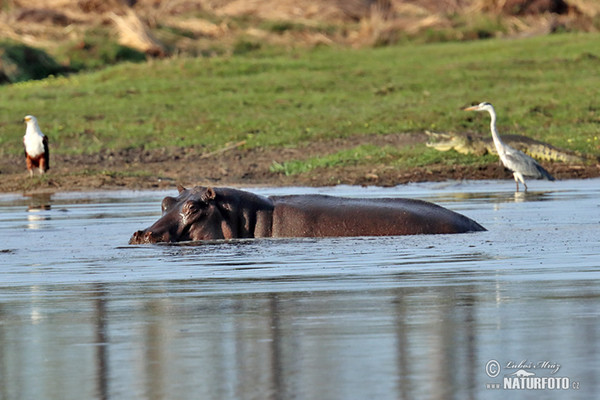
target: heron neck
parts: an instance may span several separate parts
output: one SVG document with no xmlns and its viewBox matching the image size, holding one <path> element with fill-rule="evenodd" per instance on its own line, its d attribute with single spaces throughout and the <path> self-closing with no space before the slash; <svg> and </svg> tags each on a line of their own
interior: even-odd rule
<svg viewBox="0 0 600 400">
<path fill-rule="evenodd" d="M 490 127 L 494 143 L 499 154 L 504 147 L 504 144 L 501 139 L 496 128 L 496 114 L 492 111 L 490 111 L 491 119 Z"/>
</svg>

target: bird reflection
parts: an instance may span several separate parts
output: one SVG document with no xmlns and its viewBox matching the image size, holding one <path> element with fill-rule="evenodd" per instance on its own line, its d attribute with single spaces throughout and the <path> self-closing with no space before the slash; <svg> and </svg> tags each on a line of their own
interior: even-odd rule
<svg viewBox="0 0 600 400">
<path fill-rule="evenodd" d="M 51 219 L 49 213 L 44 212 L 51 209 L 51 193 L 36 193 L 34 194 L 26 195 L 29 199 L 29 203 L 27 209 L 28 212 L 27 217 L 28 223 L 27 225 L 28 229 L 41 229 L 41 222 L 49 220 Z"/>
</svg>

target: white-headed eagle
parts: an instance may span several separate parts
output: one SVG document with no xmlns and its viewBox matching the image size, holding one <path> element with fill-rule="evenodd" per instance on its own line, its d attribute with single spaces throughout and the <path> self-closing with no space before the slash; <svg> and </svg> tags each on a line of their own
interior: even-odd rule
<svg viewBox="0 0 600 400">
<path fill-rule="evenodd" d="M 26 132 L 23 138 L 27 168 L 31 176 L 33 176 L 33 169 L 37 167 L 42 175 L 49 169 L 49 156 L 48 137 L 43 134 L 35 117 L 31 115 L 28 115 L 23 118 L 26 124 Z"/>
</svg>

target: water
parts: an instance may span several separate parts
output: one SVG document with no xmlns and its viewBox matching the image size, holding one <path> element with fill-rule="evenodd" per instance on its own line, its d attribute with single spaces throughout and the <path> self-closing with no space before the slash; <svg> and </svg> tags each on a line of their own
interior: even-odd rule
<svg viewBox="0 0 600 400">
<path fill-rule="evenodd" d="M 600 247 L 600 180 L 531 182 L 531 192 L 515 194 L 509 181 L 458 182 L 405 185 L 394 188 L 264 188 L 252 190 L 264 194 L 315 193 L 368 197 L 393 196 L 430 200 L 471 217 L 489 229 L 484 233 L 373 238 L 261 239 L 199 245 L 126 245 L 132 233 L 153 223 L 160 215 L 160 199 L 171 192 L 66 193 L 42 196 L 0 195 L 0 399 L 164 398 L 183 399 L 360 399 L 595 398 L 600 390 Z M 539 378 L 564 378 L 569 390 L 506 389 L 503 382 L 535 382 L 511 376 L 521 369 Z"/>
</svg>

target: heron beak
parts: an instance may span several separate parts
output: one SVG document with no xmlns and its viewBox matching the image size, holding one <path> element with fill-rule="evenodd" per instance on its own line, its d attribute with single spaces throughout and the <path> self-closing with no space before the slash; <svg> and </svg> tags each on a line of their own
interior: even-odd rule
<svg viewBox="0 0 600 400">
<path fill-rule="evenodd" d="M 475 106 L 471 106 L 464 109 L 462 110 L 465 111 L 476 111 L 478 110 L 478 106 L 476 104 Z"/>
</svg>

